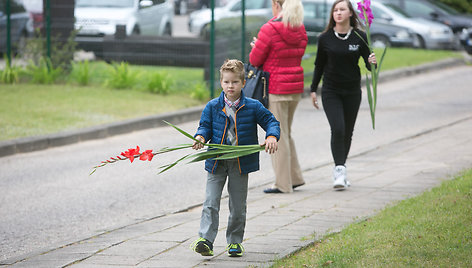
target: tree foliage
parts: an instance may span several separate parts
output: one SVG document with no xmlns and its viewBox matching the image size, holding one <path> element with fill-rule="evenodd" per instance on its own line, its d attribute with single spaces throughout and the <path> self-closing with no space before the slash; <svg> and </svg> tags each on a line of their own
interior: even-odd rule
<svg viewBox="0 0 472 268">
<path fill-rule="evenodd" d="M 472 14 L 472 0 L 438 0 L 441 2 L 453 8 L 461 13 L 467 13 Z"/>
</svg>

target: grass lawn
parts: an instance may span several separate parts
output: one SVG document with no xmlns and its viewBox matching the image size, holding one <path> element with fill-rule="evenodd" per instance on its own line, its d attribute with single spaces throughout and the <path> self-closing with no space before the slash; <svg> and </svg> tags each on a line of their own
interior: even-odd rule
<svg viewBox="0 0 472 268">
<path fill-rule="evenodd" d="M 1 85 L 0 90 L 1 99 L 0 112 L 0 140 L 4 140 L 22 137 L 48 134 L 65 130 L 76 129 L 133 118 L 168 112 L 204 104 L 203 102 L 188 97 L 188 92 L 176 93 L 165 95 L 152 94 L 147 92 L 135 90 L 116 90 L 103 87 L 81 87 L 70 85 L 42 85 L 22 84 L 20 85 Z"/>
<path fill-rule="evenodd" d="M 0 141 L 24 137 L 41 135 L 113 122 L 120 120 L 173 111 L 183 108 L 206 104 L 207 99 L 189 97 L 200 94 L 209 95 L 204 82 L 202 68 L 186 68 L 157 66 L 129 66 L 129 72 L 134 74 L 135 80 L 129 89 L 112 89 L 103 85 L 110 79 L 111 66 L 103 62 L 90 62 L 89 67 L 89 86 L 80 86 L 72 79 L 75 69 L 70 76 L 61 76 L 55 84 L 47 85 L 32 84 L 26 82 L 13 85 L 0 84 Z M 388 52 L 384 62 L 383 70 L 412 66 L 445 58 L 456 57 L 462 57 L 458 52 L 391 48 Z M 153 73 L 167 73 L 172 83 L 170 92 L 164 95 L 146 91 L 146 83 L 151 80 Z M 312 72 L 314 60 L 316 55 L 316 46 L 310 45 L 307 49 L 308 58 L 304 60 L 302 64 L 306 72 Z M 311 76 L 306 78 L 305 85 L 309 86 L 311 82 Z M 218 96 L 219 92 L 218 88 L 213 95 Z"/>
<path fill-rule="evenodd" d="M 416 267 L 472 267 L 472 259 L 469 255 L 472 251 L 472 168 L 453 180 L 443 182 L 442 185 L 411 199 L 404 200 L 393 206 L 388 207 L 375 216 L 366 220 L 352 224 L 339 233 L 330 235 L 288 258 L 277 261 L 273 267 Z"/>
</svg>

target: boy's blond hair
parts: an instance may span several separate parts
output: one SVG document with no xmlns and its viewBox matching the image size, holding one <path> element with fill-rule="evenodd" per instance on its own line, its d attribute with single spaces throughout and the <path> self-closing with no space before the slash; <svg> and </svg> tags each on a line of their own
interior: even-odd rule
<svg viewBox="0 0 472 268">
<path fill-rule="evenodd" d="M 222 73 L 225 72 L 232 72 L 239 76 L 239 77 L 243 82 L 245 79 L 245 75 L 244 66 L 243 62 L 240 61 L 236 59 L 227 59 L 223 64 L 220 69 L 220 80 L 223 78 Z"/>
</svg>

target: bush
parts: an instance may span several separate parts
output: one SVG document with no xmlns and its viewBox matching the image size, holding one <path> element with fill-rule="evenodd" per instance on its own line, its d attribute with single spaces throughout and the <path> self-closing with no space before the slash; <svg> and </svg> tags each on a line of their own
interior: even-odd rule
<svg viewBox="0 0 472 268">
<path fill-rule="evenodd" d="M 73 61 L 72 65 L 72 69 L 71 78 L 77 82 L 80 85 L 84 86 L 89 84 L 90 76 L 89 68 L 89 64 L 88 59 L 84 61 L 75 63 Z"/>
<path fill-rule="evenodd" d="M 205 83 L 201 82 L 196 84 L 190 94 L 190 97 L 201 101 L 205 101 L 209 99 L 210 97 L 210 92 Z"/>
<path fill-rule="evenodd" d="M 132 88 L 135 83 L 137 79 L 137 73 L 133 72 L 129 70 L 129 66 L 127 62 L 122 62 L 118 65 L 117 63 L 113 63 L 110 69 L 108 76 L 109 76 L 105 83 L 105 86 L 117 89 L 121 89 Z"/>
<path fill-rule="evenodd" d="M 32 82 L 42 84 L 53 84 L 62 73 L 63 71 L 61 67 L 54 67 L 50 59 L 41 57 L 39 60 L 38 64 L 34 64 L 31 60 L 30 63 L 27 67 L 26 74 L 32 76 Z"/>
<path fill-rule="evenodd" d="M 174 83 L 173 79 L 166 73 L 164 72 L 156 72 L 151 75 L 147 84 L 147 90 L 153 93 L 162 94 L 168 94 L 170 91 L 171 87 Z"/>
<path fill-rule="evenodd" d="M 472 5 L 470 0 L 441 0 L 439 1 L 453 8 L 461 13 L 472 13 Z"/>
<path fill-rule="evenodd" d="M 6 61 L 6 65 L 4 69 L 0 71 L 0 82 L 6 84 L 11 84 L 18 83 L 19 81 L 19 74 L 21 70 L 21 68 L 17 66 L 12 66 L 9 62 L 8 58 L 6 57 L 5 56 Z"/>
</svg>

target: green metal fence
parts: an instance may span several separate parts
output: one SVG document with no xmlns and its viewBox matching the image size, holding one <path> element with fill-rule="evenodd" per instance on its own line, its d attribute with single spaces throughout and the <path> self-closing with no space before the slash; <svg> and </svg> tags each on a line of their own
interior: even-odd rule
<svg viewBox="0 0 472 268">
<path fill-rule="evenodd" d="M 204 68 L 205 72 L 204 79 L 207 83 L 211 92 L 211 96 L 214 97 L 216 89 L 219 85 L 218 72 L 220 66 L 226 58 L 237 58 L 243 61 L 247 61 L 250 48 L 248 40 L 257 35 L 259 29 L 271 16 L 246 16 L 247 0 L 241 0 L 240 16 L 224 18 L 215 21 L 215 8 L 222 5 L 223 0 L 210 0 L 211 22 L 203 28 L 201 32 L 187 36 L 156 36 L 146 33 L 143 26 L 139 34 L 129 34 L 126 25 L 117 25 L 114 32 L 95 36 L 83 33 L 77 22 L 83 22 L 79 12 L 81 0 L 37 0 L 42 2 L 42 24 L 36 29 L 28 31 L 28 40 L 41 40 L 44 47 L 41 52 L 48 58 L 54 58 L 61 46 L 56 43 L 66 43 L 69 37 L 73 36 L 79 50 L 92 51 L 97 56 L 97 60 L 104 60 L 108 62 L 123 60 L 135 64 Z M 1 35 L 1 39 L 5 38 L 6 48 L 5 54 L 9 63 L 15 54 L 16 39 L 11 37 L 18 34 L 11 31 L 14 27 L 11 21 L 11 3 L 20 4 L 22 0 L 1 0 L 5 2 L 4 12 L 7 20 L 5 37 Z M 155 6 L 166 4 L 170 0 L 152 0 Z M 89 19 L 86 23 L 101 23 L 100 19 Z M 189 14 L 173 18 L 174 24 L 177 19 L 188 18 Z M 152 10 L 153 6 L 149 7 L 140 7 L 140 11 Z M 174 25 L 174 33 L 182 26 Z M 270 14 L 269 8 L 266 14 Z M 16 57 L 22 57 L 18 53 Z M 99 3 L 104 1 L 94 1 Z"/>
</svg>

